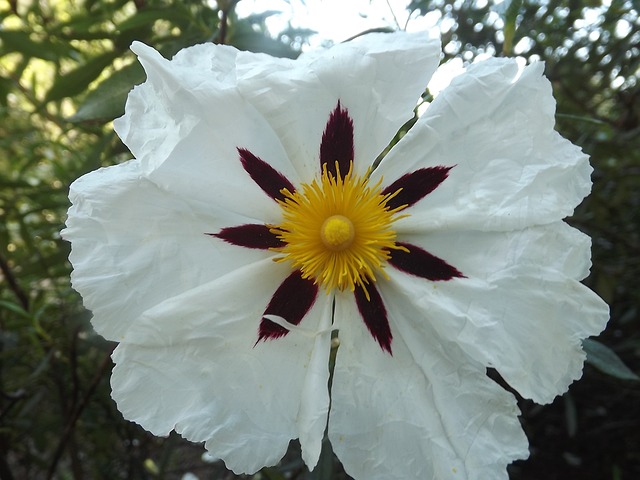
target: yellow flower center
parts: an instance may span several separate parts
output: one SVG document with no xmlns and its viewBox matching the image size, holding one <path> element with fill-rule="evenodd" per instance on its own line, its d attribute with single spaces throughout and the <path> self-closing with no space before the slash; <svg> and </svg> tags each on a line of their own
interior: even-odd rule
<svg viewBox="0 0 640 480">
<path fill-rule="evenodd" d="M 347 248 L 352 244 L 355 234 L 353 223 L 346 217 L 342 215 L 332 215 L 323 222 L 320 232 L 321 239 L 326 248 L 333 251 L 341 251 Z"/>
<path fill-rule="evenodd" d="M 300 190 L 293 193 L 285 189 L 281 191 L 286 198 L 279 202 L 282 209 L 283 222 L 271 229 L 286 246 L 274 249 L 284 255 L 275 261 L 289 261 L 292 267 L 301 270 L 303 278 L 310 278 L 323 285 L 328 293 L 334 289 L 353 291 L 357 285 L 362 287 L 368 297 L 366 284 L 376 281 L 376 274 L 385 275 L 383 268 L 389 258 L 391 250 L 407 250 L 395 243 L 396 233 L 392 228 L 392 223 L 403 217 L 396 214 L 407 206 L 404 205 L 391 209 L 386 203 L 401 191 L 382 195 L 381 180 L 371 187 L 368 183 L 368 174 L 362 177 L 355 176 L 351 165 L 348 173 L 342 177 L 336 162 L 337 175 L 327 171 L 326 165 L 319 180 L 315 179 L 309 184 L 303 184 Z"/>
</svg>

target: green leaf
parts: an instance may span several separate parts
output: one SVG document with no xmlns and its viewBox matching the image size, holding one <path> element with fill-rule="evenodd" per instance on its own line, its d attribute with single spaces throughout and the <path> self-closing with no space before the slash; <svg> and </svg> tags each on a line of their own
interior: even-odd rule
<svg viewBox="0 0 640 480">
<path fill-rule="evenodd" d="M 556 117 L 568 120 L 580 122 L 592 123 L 599 126 L 605 126 L 608 124 L 601 120 L 595 118 L 591 116 L 567 114 L 560 113 L 556 113 Z"/>
<path fill-rule="evenodd" d="M 2 53 L 18 52 L 29 58 L 33 57 L 51 61 L 55 61 L 62 57 L 67 57 L 72 50 L 69 46 L 64 46 L 59 44 L 55 44 L 50 42 L 46 44 L 32 40 L 28 32 L 13 30 L 0 30 L 0 39 L 2 42 Z"/>
<path fill-rule="evenodd" d="M 86 90 L 89 84 L 97 78 L 104 69 L 112 63 L 118 52 L 107 52 L 89 60 L 84 64 L 69 72 L 56 78 L 52 87 L 47 93 L 44 103 L 61 99 L 67 97 L 72 97 L 81 93 Z"/>
<path fill-rule="evenodd" d="M 27 319 L 31 319 L 32 315 L 28 312 L 24 310 L 22 306 L 12 302 L 4 300 L 0 300 L 0 309 L 5 309 L 10 311 L 22 317 Z"/>
<path fill-rule="evenodd" d="M 164 19 L 174 22 L 179 19 L 184 20 L 191 20 L 191 19 L 187 12 L 183 9 L 176 6 L 171 8 L 158 9 L 138 11 L 133 15 L 117 25 L 117 30 L 121 32 L 151 25 L 157 20 Z"/>
<path fill-rule="evenodd" d="M 251 24 L 264 24 L 265 20 L 272 16 L 282 13 L 280 10 L 269 10 L 259 13 L 252 14 L 242 19 L 242 21 L 245 21 Z"/>
<path fill-rule="evenodd" d="M 234 46 L 240 50 L 264 53 L 277 57 L 295 58 L 300 54 L 288 45 L 280 41 L 268 37 L 261 33 L 247 29 L 240 29 L 232 32 L 228 38 L 229 44 Z"/>
<path fill-rule="evenodd" d="M 73 122 L 94 121 L 94 120 L 107 121 L 111 120 L 123 114 L 126 100 L 129 93 L 134 86 L 143 82 L 145 78 L 144 70 L 137 61 L 117 71 L 108 78 L 103 81 L 93 90 L 87 95 L 84 101 L 80 106 L 77 111 L 69 120 Z"/>
<path fill-rule="evenodd" d="M 72 39 L 89 40 L 94 39 L 113 38 L 113 32 L 109 32 L 100 27 L 100 23 L 108 19 L 99 14 L 95 14 L 88 17 L 84 12 L 83 14 L 73 16 L 66 21 L 59 24 L 55 34 L 62 39 L 67 40 Z"/>
<path fill-rule="evenodd" d="M 275 469 L 266 467 L 261 470 L 262 475 L 268 480 L 285 480 L 285 477 L 279 472 Z"/>
<path fill-rule="evenodd" d="M 13 82 L 6 78 L 0 77 L 0 106 L 6 108 L 8 105 L 8 95 L 12 90 L 14 86 Z"/>
<path fill-rule="evenodd" d="M 504 27 L 503 32 L 504 36 L 503 53 L 506 57 L 512 55 L 513 50 L 517 19 L 522 5 L 522 0 L 512 0 L 508 5 L 504 15 Z"/>
<path fill-rule="evenodd" d="M 625 365 L 613 350 L 601 343 L 592 339 L 585 339 L 582 344 L 587 356 L 587 362 L 605 374 L 624 380 L 639 381 L 640 377 Z"/>
</svg>

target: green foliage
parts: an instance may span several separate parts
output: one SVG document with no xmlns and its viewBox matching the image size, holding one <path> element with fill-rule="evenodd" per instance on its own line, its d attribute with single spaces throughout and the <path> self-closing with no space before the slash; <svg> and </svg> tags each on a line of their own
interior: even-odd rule
<svg viewBox="0 0 640 480">
<path fill-rule="evenodd" d="M 174 435 L 160 440 L 122 419 L 109 396 L 110 345 L 93 332 L 79 296 L 70 288 L 69 246 L 58 236 L 66 215 L 68 184 L 84 173 L 128 158 L 128 152 L 113 132 L 109 122 L 123 113 L 125 99 L 132 86 L 144 81 L 144 73 L 128 49 L 132 40 L 141 40 L 169 57 L 185 46 L 211 41 L 285 57 L 295 57 L 311 30 L 289 28 L 272 39 L 264 24 L 270 12 L 239 20 L 233 10 L 236 1 L 217 2 L 223 9 L 203 0 L 55 0 L 32 2 L 18 0 L 0 4 L 0 356 L 0 478 L 102 478 L 117 479 L 178 478 L 188 470 L 209 478 L 233 478 L 222 465 L 202 460 L 202 447 L 184 442 Z M 577 0 L 513 1 L 505 12 L 498 12 L 492 2 L 463 0 L 412 0 L 409 6 L 416 16 L 438 11 L 447 59 L 458 55 L 468 62 L 485 53 L 522 55 L 530 60 L 544 60 L 558 101 L 558 130 L 591 155 L 594 168 L 594 192 L 570 221 L 594 238 L 594 265 L 588 282 L 612 307 L 612 320 L 600 343 L 585 341 L 589 363 L 584 380 L 572 387 L 571 396 L 544 409 L 522 402 L 523 422 L 535 450 L 530 462 L 512 467 L 512 478 L 631 478 L 640 475 L 640 459 L 637 455 L 640 391 L 635 380 L 640 369 L 640 290 L 636 287 L 640 272 L 640 94 L 639 89 L 640 23 L 637 4 L 629 1 L 583 2 Z M 318 470 L 307 477 L 295 446 L 280 467 L 264 470 L 262 478 L 345 478 L 328 447 L 323 452 Z M 577 474 L 564 459 L 581 455 L 588 475 Z M 565 424 L 549 433 L 543 426 Z M 551 463 L 558 468 L 558 477 L 552 477 Z M 600 443 L 589 435 L 596 430 Z"/>
<path fill-rule="evenodd" d="M 127 97 L 133 85 L 139 84 L 143 82 L 145 78 L 144 70 L 139 63 L 135 62 L 128 65 L 116 71 L 99 84 L 96 88 L 88 93 L 84 98 L 74 115 L 68 119 L 74 122 L 99 121 L 107 121 L 122 115 Z"/>
<path fill-rule="evenodd" d="M 623 380 L 640 381 L 640 377 L 628 368 L 612 350 L 603 344 L 592 339 L 585 339 L 582 346 L 587 354 L 587 362 L 591 364 L 599 370 L 604 373 Z"/>
</svg>

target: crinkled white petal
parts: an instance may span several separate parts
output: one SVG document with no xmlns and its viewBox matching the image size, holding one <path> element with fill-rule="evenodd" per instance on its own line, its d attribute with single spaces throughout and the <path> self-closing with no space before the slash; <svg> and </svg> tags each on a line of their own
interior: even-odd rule
<svg viewBox="0 0 640 480">
<path fill-rule="evenodd" d="M 590 237 L 561 221 L 546 225 L 534 226 L 520 230 L 496 232 L 470 231 L 436 231 L 425 234 L 403 234 L 400 240 L 417 246 L 442 259 L 460 271 L 465 276 L 486 279 L 495 273 L 515 265 L 545 266 L 577 280 L 582 280 L 588 276 L 591 263 L 591 242 Z M 418 283 L 423 280 L 415 279 Z"/>
<path fill-rule="evenodd" d="M 581 346 L 581 339 L 600 333 L 604 329 L 609 315 L 607 305 L 594 293 L 576 280 L 554 270 L 531 264 L 522 264 L 504 268 L 484 277 L 469 277 L 440 282 L 424 282 L 392 268 L 387 270 L 391 280 L 385 287 L 387 292 L 416 316 L 433 327 L 444 340 L 457 343 L 468 355 L 485 365 L 495 368 L 509 384 L 523 396 L 542 404 L 551 402 L 557 395 L 565 392 L 573 381 L 581 377 L 585 355 Z"/>
<path fill-rule="evenodd" d="M 147 81 L 133 90 L 128 99 L 125 116 L 115 122 L 116 131 L 142 164 L 144 174 L 160 185 L 181 192 L 195 205 L 205 209 L 215 191 L 215 204 L 246 216 L 260 216 L 267 221 L 277 222 L 277 205 L 267 199 L 260 189 L 246 187 L 243 181 L 249 178 L 239 162 L 237 148 L 246 148 L 281 172 L 295 185 L 309 181 L 320 172 L 319 155 L 320 142 L 330 114 L 340 100 L 354 121 L 354 139 L 359 169 L 364 172 L 408 118 L 439 60 L 439 42 L 425 34 L 398 34 L 391 35 L 371 35 L 365 40 L 337 46 L 328 50 L 303 56 L 296 61 L 237 51 L 231 47 L 208 44 L 185 49 L 170 62 L 153 49 L 136 41 L 132 46 L 147 74 Z M 243 190 L 245 201 L 238 203 L 232 193 Z"/>
<path fill-rule="evenodd" d="M 406 211 L 411 216 L 400 220 L 395 225 L 398 231 L 429 231 L 450 229 L 503 230 L 523 228 L 529 225 L 551 223 L 572 214 L 575 207 L 591 190 L 590 168 L 587 155 L 553 130 L 555 105 L 550 83 L 543 75 L 544 64 L 538 63 L 520 69 L 513 59 L 490 59 L 471 66 L 440 93 L 409 133 L 394 147 L 373 175 L 374 180 L 383 174 L 386 184 L 415 169 L 439 165 L 452 167 L 448 178 L 431 193 Z"/>
<path fill-rule="evenodd" d="M 197 442 L 204 441 L 207 449 L 237 473 L 253 473 L 264 466 L 276 464 L 286 452 L 290 440 L 300 436 L 306 457 L 317 462 L 318 448 L 326 422 L 328 373 L 327 354 L 330 348 L 330 331 L 321 332 L 315 342 L 293 330 L 283 338 L 257 342 L 260 318 L 273 293 L 289 270 L 286 266 L 265 260 L 250 265 L 165 302 L 148 311 L 128 331 L 112 356 L 116 364 L 112 378 L 113 396 L 125 418 L 136 422 L 156 435 L 165 435 L 174 429 L 187 439 Z M 316 330 L 326 325 L 331 297 L 320 295 L 316 304 L 302 321 L 301 326 Z M 301 403 L 313 399 L 312 409 Z"/>
<path fill-rule="evenodd" d="M 147 81 L 133 90 L 128 98 L 124 116 L 114 122 L 116 131 L 137 159 L 141 161 L 141 173 L 159 185 L 183 197 L 194 208 L 204 212 L 215 208 L 268 222 L 279 222 L 280 209 L 277 204 L 262 191 L 249 176 L 240 162 L 238 148 L 246 149 L 269 164 L 295 184 L 300 182 L 295 169 L 270 125 L 239 93 L 232 73 L 221 73 L 223 67 L 231 69 L 237 52 L 227 47 L 212 45 L 198 47 L 188 54 L 183 53 L 173 61 L 166 60 L 152 48 L 137 42 L 132 46 L 147 74 Z"/>
<path fill-rule="evenodd" d="M 161 189 L 143 177 L 139 161 L 130 161 L 113 167 L 103 168 L 85 175 L 74 182 L 70 189 L 71 207 L 68 212 L 67 227 L 61 234 L 72 244 L 70 260 L 74 268 L 71 278 L 75 289 L 83 296 L 84 305 L 94 313 L 93 324 L 99 334 L 110 340 L 119 341 L 131 324 L 142 312 L 171 297 L 214 279 L 245 264 L 273 254 L 263 251 L 244 249 L 226 244 L 205 234 L 215 232 L 222 226 L 243 223 L 241 218 L 229 212 L 219 211 L 214 215 L 193 210 L 188 202 L 172 193 Z"/>
<path fill-rule="evenodd" d="M 402 301 L 393 294 L 389 295 L 381 288 L 381 293 L 390 316 L 393 356 L 382 350 L 366 329 L 352 300 L 343 297 L 336 304 L 336 319 L 340 341 L 333 378 L 329 433 L 333 449 L 349 474 L 355 478 L 371 480 L 396 478 L 406 480 L 458 478 L 468 480 L 507 479 L 506 466 L 512 460 L 528 457 L 527 442 L 517 418 L 519 412 L 514 397 L 487 377 L 483 366 L 469 359 L 456 344 L 441 338 L 422 323 L 425 319 L 404 308 Z"/>
<path fill-rule="evenodd" d="M 354 124 L 355 170 L 362 174 L 389 143 L 402 125 L 411 118 L 417 102 L 438 64 L 440 56 L 440 42 L 426 33 L 411 34 L 397 32 L 393 34 L 370 34 L 353 41 L 337 45 L 327 50 L 304 54 L 295 61 L 283 59 L 258 62 L 255 54 L 243 53 L 238 55 L 237 71 L 239 87 L 243 94 L 264 116 L 276 131 L 290 158 L 295 159 L 300 169 L 300 176 L 308 178 L 318 173 L 320 168 L 319 159 L 321 136 L 329 116 L 339 101 L 349 112 Z"/>
<path fill-rule="evenodd" d="M 300 407 L 297 418 L 298 435 L 302 450 L 302 458 L 309 469 L 313 470 L 318 462 L 322 448 L 322 443 L 327 425 L 327 421 L 330 401 L 328 383 L 328 370 L 330 351 L 332 315 L 333 301 L 323 301 L 324 311 L 320 312 L 320 320 L 317 328 L 318 333 L 313 340 L 314 344 L 312 354 L 307 367 L 307 371 L 302 389 Z M 330 300 L 326 296 L 323 300 Z M 320 292 L 321 297 L 324 292 Z"/>
</svg>

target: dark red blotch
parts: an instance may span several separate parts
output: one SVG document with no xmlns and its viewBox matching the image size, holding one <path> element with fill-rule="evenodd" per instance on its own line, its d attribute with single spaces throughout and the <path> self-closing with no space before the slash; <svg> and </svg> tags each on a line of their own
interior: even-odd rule
<svg viewBox="0 0 640 480">
<path fill-rule="evenodd" d="M 401 242 L 396 242 L 397 246 L 405 247 L 409 252 L 401 250 L 392 250 L 389 263 L 396 268 L 406 273 L 433 281 L 446 281 L 455 278 L 464 278 L 465 276 L 458 270 L 445 261 L 414 245 Z"/>
<path fill-rule="evenodd" d="M 312 280 L 302 278 L 302 274 L 298 269 L 289 275 L 281 284 L 272 297 L 263 315 L 275 315 L 283 318 L 288 322 L 294 325 L 298 325 L 314 304 L 318 293 L 318 287 Z M 263 317 L 259 327 L 258 341 L 276 339 L 287 335 L 289 330 Z"/>
<path fill-rule="evenodd" d="M 280 240 L 275 234 L 270 231 L 270 227 L 263 224 L 246 224 L 238 226 L 222 228 L 219 233 L 211 233 L 207 234 L 221 239 L 231 244 L 247 248 L 258 249 L 262 249 L 279 248 L 285 246 L 285 243 Z"/>
<path fill-rule="evenodd" d="M 367 299 L 364 289 L 360 286 L 356 286 L 354 293 L 355 298 L 358 309 L 367 328 L 373 337 L 379 344 L 384 351 L 392 354 L 391 346 L 392 340 L 392 336 L 385 306 L 379 293 L 374 284 L 370 284 L 366 287 L 369 294 L 369 299 Z"/>
<path fill-rule="evenodd" d="M 448 176 L 449 172 L 453 167 L 437 166 L 420 169 L 404 175 L 383 190 L 381 194 L 385 195 L 393 193 L 400 189 L 402 190 L 394 197 L 386 203 L 392 209 L 405 205 L 410 206 L 414 204 L 437 188 Z"/>
<path fill-rule="evenodd" d="M 242 148 L 238 148 L 241 162 L 245 170 L 259 187 L 269 196 L 275 200 L 284 200 L 285 196 L 280 190 L 287 189 L 291 193 L 295 192 L 295 188 L 287 178 L 266 162 L 253 154 L 249 150 Z"/>
<path fill-rule="evenodd" d="M 350 164 L 354 159 L 354 131 L 353 122 L 346 109 L 343 108 L 338 100 L 337 105 L 330 115 L 323 134 L 320 149 L 320 162 L 321 172 L 325 164 L 328 172 L 337 177 L 336 162 L 337 162 L 342 176 L 346 175 L 350 169 Z"/>
</svg>

